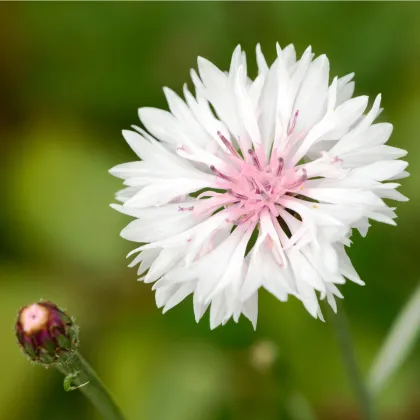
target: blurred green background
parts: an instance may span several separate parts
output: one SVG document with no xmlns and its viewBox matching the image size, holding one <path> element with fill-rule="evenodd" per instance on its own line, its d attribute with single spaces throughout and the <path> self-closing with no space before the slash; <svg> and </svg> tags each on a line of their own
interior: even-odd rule
<svg viewBox="0 0 420 420">
<path fill-rule="evenodd" d="M 119 232 L 130 219 L 108 208 L 121 184 L 106 172 L 114 165 L 136 159 L 119 132 L 137 122 L 138 106 L 166 107 L 161 87 L 166 85 L 180 92 L 200 54 L 227 70 L 233 49 L 239 42 L 248 53 L 250 73 L 255 76 L 254 50 L 258 41 L 269 60 L 274 59 L 276 40 L 283 46 L 294 42 L 299 55 L 310 43 L 317 54 L 326 53 L 331 61 L 331 76 L 356 72 L 356 94 L 383 95 L 383 119 L 395 125 L 390 144 L 409 150 L 412 176 L 404 181 L 401 191 L 412 199 L 398 207 L 398 227 L 375 224 L 364 241 L 355 233 L 350 255 L 367 287 L 348 284 L 342 288 L 360 367 L 365 375 L 395 316 L 418 283 L 420 205 L 418 163 L 420 159 L 420 3 L 162 3 L 1 3 L 0 8 L 0 283 L 0 316 L 4 340 L 1 344 L 0 419 L 58 420 L 99 419 L 80 392 L 64 393 L 58 372 L 30 365 L 20 353 L 13 334 L 13 324 L 19 307 L 42 298 L 53 300 L 74 315 L 81 326 L 81 350 L 104 379 L 131 420 L 268 420 L 359 419 L 358 408 L 346 377 L 331 326 L 312 319 L 295 299 L 283 305 L 266 293 L 261 293 L 258 328 L 256 333 L 245 319 L 210 332 L 207 317 L 196 325 L 190 298 L 164 316 L 156 307 L 151 286 L 136 282 L 135 270 L 126 268 L 125 254 L 135 246 L 119 238 Z M 420 346 L 386 388 L 380 400 L 381 419 L 420 419 Z"/>
</svg>

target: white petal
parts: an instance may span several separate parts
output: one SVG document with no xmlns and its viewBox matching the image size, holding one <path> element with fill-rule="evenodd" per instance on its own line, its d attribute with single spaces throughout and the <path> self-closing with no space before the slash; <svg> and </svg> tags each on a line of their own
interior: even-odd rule
<svg viewBox="0 0 420 420">
<path fill-rule="evenodd" d="M 355 83 L 351 81 L 354 77 L 354 73 L 351 73 L 339 79 L 338 78 L 337 93 L 337 105 L 339 105 L 352 97 L 354 91 Z"/>
<path fill-rule="evenodd" d="M 322 280 L 316 271 L 312 266 L 302 254 L 301 252 L 294 249 L 291 249 L 288 253 L 292 269 L 295 275 L 297 283 L 305 282 L 312 287 L 320 291 L 325 291 L 325 286 Z"/>
<path fill-rule="evenodd" d="M 226 125 L 231 132 L 237 134 L 241 132 L 241 127 L 242 125 L 238 117 L 235 104 L 233 93 L 227 76 L 209 61 L 199 56 L 198 61 L 198 66 L 200 75 L 204 89 L 201 91 L 208 101 L 212 103 L 218 116 Z"/>
<path fill-rule="evenodd" d="M 254 226 L 250 226 L 243 235 L 236 247 L 232 255 L 223 275 L 216 285 L 214 285 L 214 288 L 207 299 L 206 303 L 213 298 L 213 296 L 219 293 L 229 285 L 233 285 L 235 289 L 239 290 L 239 286 L 242 281 L 243 267 L 246 248 L 254 228 Z"/>
<path fill-rule="evenodd" d="M 197 215 L 190 211 L 178 211 L 176 204 L 163 207 L 157 208 L 155 214 L 147 217 L 147 208 L 143 216 L 133 221 L 125 228 L 121 231 L 121 236 L 126 239 L 138 242 L 150 242 L 159 241 L 176 235 L 180 233 L 184 232 L 200 223 L 204 219 L 205 215 L 201 214 Z"/>
<path fill-rule="evenodd" d="M 178 289 L 172 295 L 167 302 L 164 307 L 163 312 L 164 313 L 171 309 L 178 304 L 194 291 L 195 287 L 195 283 L 187 283 L 178 287 Z"/>
<path fill-rule="evenodd" d="M 131 207 L 144 208 L 154 206 L 160 206 L 168 203 L 177 197 L 192 193 L 209 186 L 209 182 L 202 180 L 189 179 L 186 178 L 180 179 L 169 180 L 164 183 L 146 186 L 126 202 L 125 205 Z"/>
<path fill-rule="evenodd" d="M 195 318 L 196 322 L 200 322 L 199 321 L 202 317 L 206 311 L 209 305 L 210 304 L 204 304 L 197 299 L 197 295 L 195 294 L 194 293 L 193 301 Z"/>
<path fill-rule="evenodd" d="M 392 124 L 386 123 L 378 123 L 380 124 L 375 124 L 369 127 L 364 131 L 355 134 L 352 130 L 340 140 L 337 143 L 330 151 L 331 154 L 339 156 L 359 149 L 372 147 L 381 145 L 387 142 L 392 132 L 393 128 Z"/>
<path fill-rule="evenodd" d="M 362 167 L 353 169 L 349 175 L 350 178 L 368 179 L 378 181 L 382 181 L 392 179 L 399 174 L 403 172 L 408 165 L 408 163 L 404 161 L 394 160 L 387 160 L 373 163 Z"/>
<path fill-rule="evenodd" d="M 241 252 L 235 254 L 236 249 L 241 245 L 240 252 L 245 245 L 247 244 L 242 241 L 246 233 L 241 228 L 237 228 L 226 240 L 204 257 L 195 263 L 196 271 L 199 275 L 199 279 L 196 292 L 200 301 L 206 303 L 213 297 L 215 289 L 224 276 L 229 267 L 234 271 L 237 264 L 230 266 L 230 264 L 233 258 L 235 263 L 236 263 Z"/>
<path fill-rule="evenodd" d="M 210 310 L 210 327 L 213 331 L 217 326 L 221 325 L 224 319 L 225 313 L 225 307 L 224 298 L 223 294 L 219 294 L 212 302 Z"/>
<path fill-rule="evenodd" d="M 242 308 L 243 313 L 251 322 L 253 326 L 254 330 L 255 330 L 257 325 L 258 311 L 258 294 L 254 293 L 248 300 L 243 303 L 243 310 Z"/>
<path fill-rule="evenodd" d="M 345 251 L 344 247 L 342 245 L 341 247 L 337 245 L 336 250 L 339 257 L 340 266 L 340 270 L 342 274 L 350 280 L 360 285 L 364 285 L 366 284 L 362 281 L 352 265 L 351 261 Z"/>
<path fill-rule="evenodd" d="M 130 130 L 123 130 L 122 133 L 125 139 L 134 152 L 143 160 L 150 159 L 154 160 L 154 149 L 152 144 L 142 136 L 140 134 Z"/>
<path fill-rule="evenodd" d="M 179 127 L 176 120 L 172 114 L 166 111 L 154 108 L 139 108 L 139 117 L 146 129 L 158 139 L 174 146 L 181 144 L 186 140 L 179 130 Z"/>
<path fill-rule="evenodd" d="M 249 264 L 246 277 L 243 286 L 241 290 L 241 299 L 245 301 L 251 297 L 256 292 L 263 282 L 263 278 L 260 270 L 261 262 L 261 258 L 259 252 L 259 248 L 262 244 L 256 244 L 251 251 L 250 255 Z"/>
<path fill-rule="evenodd" d="M 155 281 L 171 269 L 181 260 L 186 248 L 179 247 L 177 248 L 171 248 L 163 249 L 159 255 L 155 260 L 151 266 L 144 280 L 145 283 L 149 283 Z"/>
<path fill-rule="evenodd" d="M 254 104 L 246 90 L 246 88 L 241 80 L 243 80 L 243 74 L 244 70 L 242 66 L 241 66 L 238 71 L 234 87 L 238 102 L 238 110 L 242 120 L 244 121 L 244 126 L 253 144 L 256 146 L 261 144 L 261 138 L 258 123 L 257 113 Z"/>
<path fill-rule="evenodd" d="M 256 57 L 258 66 L 259 74 L 264 74 L 268 72 L 269 70 L 267 63 L 263 54 L 261 48 L 260 44 L 257 44 L 256 49 Z"/>
<path fill-rule="evenodd" d="M 298 94 L 296 100 L 295 109 L 299 111 L 299 117 L 297 121 L 296 128 L 297 131 L 304 130 L 309 128 L 321 120 L 326 111 L 328 87 L 329 69 L 329 61 L 325 55 L 321 55 L 311 63 Z"/>
<path fill-rule="evenodd" d="M 383 201 L 370 191 L 356 190 L 333 188 L 306 188 L 303 192 L 306 196 L 322 202 L 358 206 L 368 205 L 371 206 L 384 206 Z"/>
</svg>

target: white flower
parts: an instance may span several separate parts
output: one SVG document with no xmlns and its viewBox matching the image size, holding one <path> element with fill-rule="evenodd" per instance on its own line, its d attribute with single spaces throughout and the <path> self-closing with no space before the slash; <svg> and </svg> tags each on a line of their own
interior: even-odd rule
<svg viewBox="0 0 420 420">
<path fill-rule="evenodd" d="M 357 228 L 364 237 L 370 225 L 369 219 L 394 225 L 396 214 L 382 199 L 407 200 L 395 189 L 400 185 L 389 181 L 405 177 L 407 163 L 396 159 L 405 155 L 406 151 L 385 145 L 392 131 L 392 124 L 373 122 L 380 112 L 380 94 L 369 111 L 364 115 L 368 102 L 367 96 L 351 98 L 354 90 L 353 73 L 329 82 L 329 62 L 325 54 L 315 58 L 309 47 L 297 62 L 293 44 L 283 50 L 277 45 L 277 58 L 272 66 L 268 66 L 259 46 L 257 48 L 258 77 L 252 81 L 247 75 L 245 54 L 238 45 L 233 54 L 229 72 L 223 72 L 205 59 L 198 58 L 199 75 L 192 69 L 191 76 L 197 93 L 194 97 L 184 85 L 185 102 L 170 89 L 164 88 L 170 112 L 152 108 L 140 108 L 139 117 L 147 131 L 135 126 L 133 131 L 122 131 L 125 139 L 141 160 L 114 167 L 110 173 L 123 179 L 126 187 L 116 195 L 122 205 L 113 205 L 118 210 L 136 218 L 120 233 L 124 238 L 143 244 L 128 255 L 139 253 L 129 266 L 138 265 L 146 283 L 154 282 L 157 305 L 166 312 L 192 293 L 196 321 L 201 318 L 210 305 L 210 328 L 225 324 L 231 317 L 237 322 L 242 312 L 256 327 L 258 308 L 258 290 L 262 286 L 283 302 L 291 295 L 298 297 L 312 316 L 322 318 L 318 298 L 326 299 L 336 311 L 335 297 L 342 297 L 337 287 L 348 279 L 363 285 L 345 252 L 345 246 L 349 246 L 352 228 Z"/>
</svg>

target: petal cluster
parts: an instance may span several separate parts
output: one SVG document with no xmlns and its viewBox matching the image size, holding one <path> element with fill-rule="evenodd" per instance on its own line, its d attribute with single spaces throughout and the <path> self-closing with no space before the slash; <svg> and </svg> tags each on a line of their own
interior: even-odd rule
<svg viewBox="0 0 420 420">
<path fill-rule="evenodd" d="M 379 94 L 369 110 L 367 96 L 352 97 L 354 89 L 353 74 L 330 80 L 328 59 L 324 54 L 316 58 L 309 47 L 297 61 L 293 44 L 281 49 L 277 44 L 277 59 L 268 66 L 259 45 L 256 51 L 258 74 L 254 81 L 247 75 L 246 56 L 239 46 L 234 50 L 229 71 L 224 73 L 206 59 L 198 58 L 198 73 L 191 71 L 195 96 L 184 86 L 184 100 L 170 89 L 164 88 L 170 111 L 142 107 L 138 114 L 145 129 L 136 126 L 130 131 L 123 131 L 124 138 L 141 160 L 115 166 L 110 173 L 123 179 L 126 188 L 118 192 L 116 209 L 135 218 L 121 233 L 124 238 L 142 244 L 128 255 L 136 255 L 129 266 L 139 265 L 138 272 L 144 282 L 154 284 L 157 305 L 166 312 L 192 293 L 195 317 L 197 322 L 210 306 L 210 328 L 224 324 L 231 318 L 237 321 L 242 313 L 256 326 L 258 310 L 258 290 L 263 287 L 283 302 L 291 295 L 298 298 L 313 317 L 323 319 L 318 299 L 325 299 L 336 310 L 335 298 L 342 296 L 337 286 L 348 280 L 363 284 L 345 251 L 354 227 L 365 237 L 372 219 L 393 225 L 396 215 L 383 199 L 405 201 L 405 197 L 395 189 L 400 185 L 394 181 L 406 176 L 406 162 L 399 160 L 406 152 L 386 144 L 392 132 L 392 124 L 374 122 L 381 111 Z"/>
</svg>

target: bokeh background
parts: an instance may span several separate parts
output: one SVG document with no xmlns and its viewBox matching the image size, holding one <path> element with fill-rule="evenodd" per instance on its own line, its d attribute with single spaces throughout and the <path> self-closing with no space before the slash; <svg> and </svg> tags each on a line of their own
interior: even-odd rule
<svg viewBox="0 0 420 420">
<path fill-rule="evenodd" d="M 260 41 L 267 57 L 274 60 L 276 40 L 283 46 L 294 42 L 300 55 L 310 43 L 317 54 L 326 52 L 332 65 L 331 76 L 356 72 L 356 94 L 383 95 L 384 111 L 380 118 L 395 125 L 390 144 L 409 150 L 412 176 L 404 181 L 401 191 L 412 199 L 398 207 L 398 228 L 374 223 L 366 240 L 355 234 L 350 254 L 367 287 L 348 284 L 342 287 L 356 353 L 365 375 L 396 315 L 419 282 L 420 181 L 417 169 L 420 159 L 420 3 L 191 3 L 4 3 L 0 4 L 0 313 L 2 337 L 0 345 L 0 419 L 41 420 L 99 419 L 90 405 L 79 392 L 65 393 L 58 372 L 30 365 L 20 353 L 13 334 L 13 324 L 19 307 L 43 297 L 54 301 L 75 315 L 81 327 L 81 350 L 99 372 L 130 419 L 139 420 L 336 420 L 361 418 L 344 371 L 331 324 L 313 320 L 296 300 L 283 305 L 266 293 L 261 293 L 259 323 L 256 333 L 245 319 L 210 332 L 207 317 L 195 324 L 190 298 L 164 316 L 156 309 L 151 286 L 136 282 L 135 270 L 126 268 L 125 254 L 135 246 L 119 238 L 119 232 L 130 219 L 108 207 L 121 183 L 106 172 L 116 164 L 136 159 L 119 132 L 137 121 L 138 106 L 166 107 L 161 87 L 166 85 L 180 93 L 199 54 L 227 69 L 234 48 L 239 42 L 248 53 L 251 74 L 256 75 L 255 44 Z M 380 399 L 381 419 L 420 419 L 420 349 L 417 345 L 407 362 L 387 386 Z"/>
</svg>

